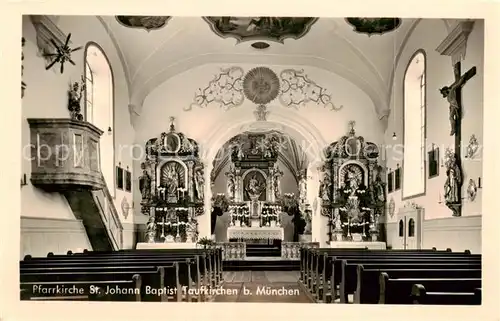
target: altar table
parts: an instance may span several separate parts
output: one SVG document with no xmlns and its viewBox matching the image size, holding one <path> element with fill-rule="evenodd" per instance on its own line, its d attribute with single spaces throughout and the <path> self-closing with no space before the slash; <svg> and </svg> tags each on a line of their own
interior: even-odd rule
<svg viewBox="0 0 500 321">
<path fill-rule="evenodd" d="M 266 240 L 264 239 L 273 240 L 284 240 L 284 231 L 282 227 L 244 227 L 232 226 L 227 228 L 227 239 L 247 239 Z"/>
<path fill-rule="evenodd" d="M 330 247 L 333 248 L 363 248 L 361 249 L 367 248 L 371 250 L 385 250 L 386 248 L 386 243 L 384 242 L 366 242 L 344 241 L 331 241 L 330 243 Z"/>
<path fill-rule="evenodd" d="M 193 249 L 197 248 L 197 243 L 188 243 L 178 242 L 156 243 L 152 243 L 140 242 L 138 243 L 137 244 L 136 249 L 187 249 Z"/>
</svg>

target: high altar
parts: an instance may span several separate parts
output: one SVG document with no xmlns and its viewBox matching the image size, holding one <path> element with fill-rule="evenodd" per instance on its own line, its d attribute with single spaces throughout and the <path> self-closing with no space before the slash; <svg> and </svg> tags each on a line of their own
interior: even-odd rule
<svg viewBox="0 0 500 321">
<path fill-rule="evenodd" d="M 266 134 L 256 133 L 243 136 L 239 136 L 230 142 L 231 163 L 229 171 L 225 173 L 227 180 L 227 196 L 229 200 L 230 225 L 227 230 L 228 240 L 244 239 L 249 240 L 272 240 L 276 239 L 283 240 L 284 233 L 280 220 L 281 207 L 278 202 L 281 195 L 281 179 L 283 173 L 277 164 L 279 137 L 271 133 Z"/>
<path fill-rule="evenodd" d="M 198 144 L 194 140 L 187 137 L 182 133 L 176 131 L 173 122 L 175 118 L 171 118 L 170 131 L 161 133 L 159 137 L 151 138 L 146 144 L 146 159 L 141 165 L 143 173 L 139 179 L 139 183 L 142 196 L 141 207 L 142 212 L 149 217 L 145 242 L 149 244 L 154 243 L 170 243 L 172 248 L 177 247 L 188 247 L 197 241 L 198 233 L 197 216 L 204 214 L 204 166 L 198 155 Z M 152 247 L 139 242 L 138 247 Z M 185 243 L 175 245 L 172 243 Z"/>
</svg>

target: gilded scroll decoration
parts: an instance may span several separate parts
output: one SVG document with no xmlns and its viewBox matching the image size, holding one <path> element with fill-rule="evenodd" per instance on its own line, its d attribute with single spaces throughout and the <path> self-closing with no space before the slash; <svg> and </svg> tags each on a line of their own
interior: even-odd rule
<svg viewBox="0 0 500 321">
<path fill-rule="evenodd" d="M 194 101 L 190 106 L 183 109 L 188 112 L 194 108 L 192 107 L 205 108 L 213 103 L 218 105 L 225 110 L 240 106 L 244 101 L 243 85 L 244 73 L 243 69 L 236 66 L 228 68 L 222 68 L 220 73 L 213 78 L 205 88 L 199 88 L 195 94 Z"/>
<path fill-rule="evenodd" d="M 336 105 L 332 102 L 331 95 L 327 93 L 326 89 L 310 79 L 303 70 L 285 69 L 280 74 L 281 86 L 281 90 L 279 98 L 280 101 L 284 106 L 296 108 L 303 107 L 308 103 L 312 102 L 334 111 L 338 111 L 342 109 L 343 105 Z"/>
</svg>

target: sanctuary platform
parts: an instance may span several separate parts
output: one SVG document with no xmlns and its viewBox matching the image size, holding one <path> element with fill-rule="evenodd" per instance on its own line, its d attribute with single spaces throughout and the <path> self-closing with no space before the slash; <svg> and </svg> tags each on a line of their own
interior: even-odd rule
<svg viewBox="0 0 500 321">
<path fill-rule="evenodd" d="M 202 248 L 196 243 L 177 242 L 165 243 L 155 243 L 139 242 L 141 243 L 137 243 L 136 249 L 140 250 L 143 249 L 194 249 L 198 247 Z"/>
</svg>

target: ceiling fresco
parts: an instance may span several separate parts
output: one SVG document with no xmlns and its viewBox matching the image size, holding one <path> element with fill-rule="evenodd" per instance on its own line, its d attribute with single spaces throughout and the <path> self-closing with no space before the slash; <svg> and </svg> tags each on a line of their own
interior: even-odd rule
<svg viewBox="0 0 500 321">
<path fill-rule="evenodd" d="M 152 30 L 156 30 L 164 27 L 171 18 L 171 16 L 116 16 L 116 20 L 122 25 L 126 27 L 144 29 L 148 31 Z"/>
<path fill-rule="evenodd" d="M 355 32 L 367 34 L 369 36 L 373 34 L 382 34 L 393 31 L 398 28 L 401 24 L 401 19 L 397 18 L 346 18 L 347 23 L 353 26 Z"/>
<path fill-rule="evenodd" d="M 235 17 L 226 16 L 222 17 L 204 17 L 203 19 L 207 21 L 213 31 L 222 38 L 234 37 L 239 41 L 256 40 L 268 40 L 282 43 L 286 38 L 298 39 L 307 34 L 311 27 L 318 19 L 309 17 Z"/>
</svg>

